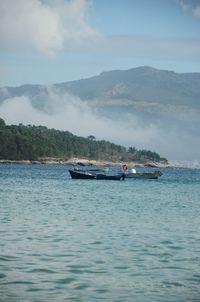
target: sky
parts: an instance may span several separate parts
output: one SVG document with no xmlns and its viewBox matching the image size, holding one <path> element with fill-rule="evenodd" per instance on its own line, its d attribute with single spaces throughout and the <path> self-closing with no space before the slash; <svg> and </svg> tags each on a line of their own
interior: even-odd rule
<svg viewBox="0 0 200 302">
<path fill-rule="evenodd" d="M 72 95 L 64 94 L 54 90 L 52 84 L 90 77 L 109 70 L 128 69 L 140 66 L 149 66 L 160 69 L 171 70 L 179 73 L 186 72 L 200 72 L 200 0 L 14 0 L 0 0 L 0 87 L 15 86 L 26 84 L 40 84 L 48 87 L 48 108 L 43 112 L 32 106 L 32 100 L 26 96 L 20 96 L 6 99 L 0 106 L 0 117 L 4 119 L 7 124 L 15 124 L 19 123 L 41 125 L 62 130 L 67 130 L 77 135 L 86 136 L 93 135 L 98 139 L 104 139 L 127 146 L 134 146 L 138 149 L 150 149 L 171 160 L 187 160 L 200 163 L 200 155 L 198 151 L 200 147 L 198 113 L 184 116 L 184 121 L 178 115 L 176 122 L 165 121 L 161 118 L 149 124 L 136 115 L 126 116 L 119 122 L 99 115 L 87 103 Z M 190 112 L 194 108 L 183 108 L 184 112 Z M 2 91 L 6 92 L 6 87 Z"/>
<path fill-rule="evenodd" d="M 200 72 L 200 0 L 14 0 L 0 0 L 0 87 L 7 86 L 18 86 L 26 83 L 37 84 L 51 84 L 84 78 L 96 75 L 103 71 L 117 69 L 127 69 L 142 66 L 150 66 L 160 69 L 166 69 L 178 72 Z"/>
</svg>

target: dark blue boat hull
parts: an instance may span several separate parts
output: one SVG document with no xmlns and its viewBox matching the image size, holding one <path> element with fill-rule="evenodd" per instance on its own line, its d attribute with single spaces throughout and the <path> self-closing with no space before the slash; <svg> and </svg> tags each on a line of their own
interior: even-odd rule
<svg viewBox="0 0 200 302">
<path fill-rule="evenodd" d="M 73 180 L 74 179 L 88 179 L 105 180 L 119 180 L 124 179 L 124 175 L 123 173 L 115 175 L 108 175 L 99 173 L 95 173 L 83 172 L 71 170 L 69 168 L 69 172 Z"/>
<path fill-rule="evenodd" d="M 70 170 L 69 168 L 69 172 L 73 180 L 74 179 L 96 179 L 96 175 L 91 173 L 83 173 L 78 171 Z"/>
</svg>

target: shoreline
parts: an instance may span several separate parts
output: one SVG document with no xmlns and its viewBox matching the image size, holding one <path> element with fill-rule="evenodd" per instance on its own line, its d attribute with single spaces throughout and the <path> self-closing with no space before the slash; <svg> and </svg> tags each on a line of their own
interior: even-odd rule
<svg viewBox="0 0 200 302">
<path fill-rule="evenodd" d="M 176 168 L 176 165 L 170 164 L 171 163 L 165 164 L 157 162 L 150 162 L 150 161 L 146 163 L 131 162 L 121 162 L 123 161 L 116 162 L 101 160 L 93 160 L 78 158 L 73 158 L 65 160 L 64 159 L 52 158 L 40 158 L 42 159 L 34 160 L 8 160 L 2 159 L 0 160 L 0 164 L 36 164 L 43 165 L 41 164 L 53 165 L 57 164 L 58 165 L 71 165 L 76 166 L 74 165 L 87 166 L 95 166 L 106 167 L 111 166 L 109 167 L 121 166 L 125 163 L 131 168 L 140 167 L 164 168 Z"/>
</svg>

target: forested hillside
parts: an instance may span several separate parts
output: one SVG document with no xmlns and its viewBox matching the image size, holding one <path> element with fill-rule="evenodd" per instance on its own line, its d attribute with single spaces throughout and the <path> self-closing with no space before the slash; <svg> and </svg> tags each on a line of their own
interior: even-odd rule
<svg viewBox="0 0 200 302">
<path fill-rule="evenodd" d="M 69 159 L 73 157 L 78 157 L 90 159 L 117 161 L 121 160 L 124 161 L 136 161 L 144 163 L 150 161 L 162 162 L 167 163 L 166 159 L 161 157 L 155 152 L 144 150 L 138 150 L 134 147 L 130 147 L 128 150 L 124 147 L 107 141 L 97 141 L 92 135 L 87 138 L 76 136 L 67 131 L 61 131 L 53 129 L 49 129 L 43 126 L 33 126 L 31 125 L 25 126 L 21 124 L 17 125 L 6 125 L 3 119 L 0 119 L 0 159 L 19 160 L 35 160 L 46 157 L 54 157 L 66 159 Z"/>
</svg>

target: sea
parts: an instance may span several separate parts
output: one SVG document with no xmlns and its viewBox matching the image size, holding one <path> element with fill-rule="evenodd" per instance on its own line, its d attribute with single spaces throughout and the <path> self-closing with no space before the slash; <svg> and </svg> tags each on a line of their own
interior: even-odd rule
<svg viewBox="0 0 200 302">
<path fill-rule="evenodd" d="M 88 302 L 102 301 L 123 302 L 185 302 L 200 301 L 200 169 L 162 169 L 163 175 L 157 180 L 127 179 L 123 181 L 95 180 L 71 180 L 68 170 L 69 166 L 62 165 L 0 164 L 0 302 L 37 302 L 52 301 L 61 302 L 65 301 Z"/>
</svg>

